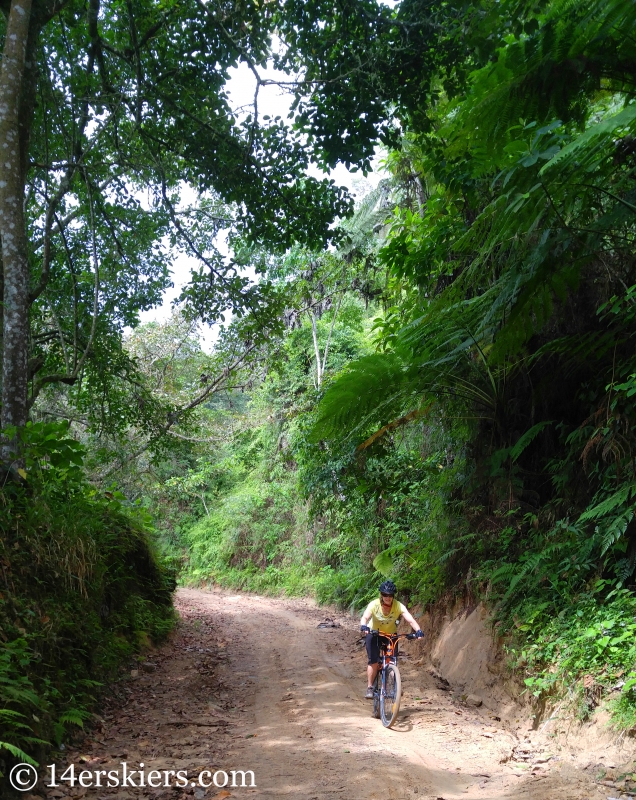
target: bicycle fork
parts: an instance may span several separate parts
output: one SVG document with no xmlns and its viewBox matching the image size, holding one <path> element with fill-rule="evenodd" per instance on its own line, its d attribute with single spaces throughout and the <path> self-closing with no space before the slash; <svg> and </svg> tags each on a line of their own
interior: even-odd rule
<svg viewBox="0 0 636 800">
<path fill-rule="evenodd" d="M 380 671 L 379 694 L 380 697 L 386 697 L 386 680 L 387 670 L 388 664 L 395 663 L 392 659 L 387 659 L 382 665 Z"/>
</svg>

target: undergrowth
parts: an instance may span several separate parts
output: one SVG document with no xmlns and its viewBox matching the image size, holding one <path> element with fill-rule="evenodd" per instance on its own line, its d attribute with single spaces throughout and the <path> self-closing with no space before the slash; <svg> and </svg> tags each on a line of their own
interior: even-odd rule
<svg viewBox="0 0 636 800">
<path fill-rule="evenodd" d="M 116 678 L 120 666 L 145 645 L 165 637 L 173 625 L 172 600 L 173 576 L 162 566 L 150 538 L 146 516 L 115 492 L 99 493 L 84 480 L 81 445 L 66 436 L 66 425 L 37 423 L 22 431 L 27 463 L 16 474 L 4 473 L 0 502 L 0 769 L 4 774 L 14 759 L 37 763 L 51 746 L 62 744 L 89 717 L 95 701 L 106 682 Z"/>
<path fill-rule="evenodd" d="M 590 589 L 559 608 L 549 601 L 538 602 L 532 597 L 520 610 L 506 646 L 510 667 L 523 677 L 528 693 L 537 699 L 562 697 L 567 699 L 578 717 L 583 720 L 610 694 L 614 694 L 611 706 L 614 716 L 613 724 L 618 728 L 631 727 L 636 718 L 634 688 L 636 684 L 636 598 L 627 588 L 608 591 L 604 581 L 598 580 Z"/>
</svg>

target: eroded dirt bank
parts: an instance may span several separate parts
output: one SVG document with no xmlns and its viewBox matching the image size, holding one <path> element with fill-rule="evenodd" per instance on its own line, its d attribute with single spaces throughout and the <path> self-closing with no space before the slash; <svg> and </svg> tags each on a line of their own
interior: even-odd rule
<svg viewBox="0 0 636 800">
<path fill-rule="evenodd" d="M 619 790 L 599 785 L 601 760 L 585 765 L 562 745 L 554 746 L 521 729 L 505 729 L 492 710 L 463 707 L 426 668 L 418 641 L 405 644 L 400 666 L 405 688 L 399 721 L 391 731 L 371 716 L 371 703 L 363 699 L 366 658 L 358 643 L 357 622 L 343 615 L 334 618 L 339 627 L 319 629 L 326 612 L 305 601 L 272 599 L 214 591 L 183 589 L 176 595 L 181 621 L 172 641 L 150 656 L 105 712 L 102 728 L 85 741 L 80 752 L 69 753 L 65 762 L 92 771 L 117 769 L 124 759 L 130 769 L 187 770 L 190 777 L 204 770 L 253 770 L 257 788 L 189 786 L 72 788 L 40 789 L 47 797 L 129 798 L 144 797 L 178 800 L 228 797 L 371 800 L 375 799 L 472 800 L 598 800 L 622 796 Z M 58 771 L 66 765 L 58 758 Z"/>
</svg>

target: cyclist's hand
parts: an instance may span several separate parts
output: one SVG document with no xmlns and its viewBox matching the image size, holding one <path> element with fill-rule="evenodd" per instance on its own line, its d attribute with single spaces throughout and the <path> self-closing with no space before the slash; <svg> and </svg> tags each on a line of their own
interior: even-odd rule
<svg viewBox="0 0 636 800">
<path fill-rule="evenodd" d="M 367 634 L 371 632 L 369 627 L 366 625 L 361 625 L 360 627 L 360 631 L 363 633 Z"/>
<path fill-rule="evenodd" d="M 424 638 L 424 635 L 422 631 L 420 630 L 419 630 L 415 632 L 415 637 L 416 639 L 420 639 Z"/>
</svg>

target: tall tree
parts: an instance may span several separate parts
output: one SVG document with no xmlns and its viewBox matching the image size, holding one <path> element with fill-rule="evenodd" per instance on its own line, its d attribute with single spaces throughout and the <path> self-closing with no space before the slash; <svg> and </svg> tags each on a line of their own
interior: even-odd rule
<svg viewBox="0 0 636 800">
<path fill-rule="evenodd" d="M 3 292 L 3 368 L 2 425 L 24 425 L 26 421 L 29 287 L 29 265 L 26 224 L 24 209 L 24 190 L 28 165 L 30 135 L 36 96 L 37 42 L 42 28 L 61 6 L 49 0 L 32 4 L 32 0 L 14 0 L 9 4 L 3 2 L 2 11 L 7 17 L 7 21 L 0 79 L 0 147 L 3 153 L 0 163 L 0 236 L 2 244 Z"/>
<path fill-rule="evenodd" d="M 0 133 L 3 155 L 0 165 L 0 236 L 2 240 L 4 292 L 2 426 L 26 424 L 29 405 L 45 385 L 81 382 L 94 356 L 96 342 L 120 334 L 124 325 L 134 324 L 138 310 L 156 303 L 168 280 L 168 259 L 159 244 L 167 232 L 198 258 L 220 307 L 240 309 L 258 304 L 258 291 L 249 290 L 235 265 L 221 258 L 211 244 L 212 234 L 225 224 L 248 230 L 251 237 L 284 249 L 295 239 L 315 244 L 325 240 L 332 218 L 350 208 L 346 195 L 329 181 L 306 176 L 310 155 L 299 135 L 280 120 L 265 122 L 258 115 L 258 77 L 252 114 L 237 122 L 224 89 L 231 68 L 243 60 L 255 73 L 269 59 L 273 14 L 255 0 L 230 4 L 147 0 L 136 1 L 16 0 L 1 6 L 6 21 L 0 89 Z M 194 227 L 182 218 L 178 192 L 183 182 L 224 201 L 224 211 L 208 206 Z"/>
</svg>

